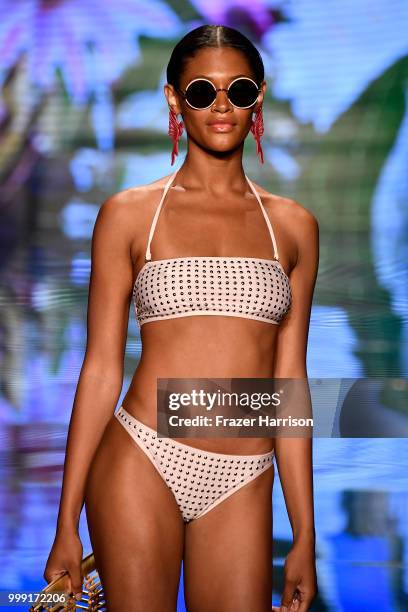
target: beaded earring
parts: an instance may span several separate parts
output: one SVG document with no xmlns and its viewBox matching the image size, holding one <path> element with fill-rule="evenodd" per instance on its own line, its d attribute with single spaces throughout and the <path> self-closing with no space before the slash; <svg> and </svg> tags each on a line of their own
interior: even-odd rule
<svg viewBox="0 0 408 612">
<path fill-rule="evenodd" d="M 173 141 L 173 147 L 171 157 L 171 165 L 173 165 L 176 157 L 178 154 L 178 143 L 181 136 L 183 132 L 184 126 L 183 121 L 177 121 L 177 115 L 170 107 L 169 112 L 169 124 L 168 133 Z"/>
<path fill-rule="evenodd" d="M 260 106 L 255 114 L 255 119 L 252 121 L 250 130 L 254 136 L 256 142 L 257 148 L 257 153 L 260 161 L 263 165 L 264 161 L 263 152 L 261 144 L 261 138 L 264 132 L 263 116 L 262 111 L 262 106 Z"/>
</svg>

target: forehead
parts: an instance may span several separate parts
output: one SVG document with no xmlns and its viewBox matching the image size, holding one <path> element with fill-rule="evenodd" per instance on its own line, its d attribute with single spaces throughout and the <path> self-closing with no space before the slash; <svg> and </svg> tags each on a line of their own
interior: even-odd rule
<svg viewBox="0 0 408 612">
<path fill-rule="evenodd" d="M 248 61 L 243 53 L 236 49 L 227 47 L 217 48 L 208 47 L 198 51 L 195 56 L 187 61 L 180 81 L 184 83 L 200 76 L 204 76 L 212 80 L 223 79 L 230 79 L 239 76 L 247 76 L 254 79 L 254 74 Z"/>
</svg>

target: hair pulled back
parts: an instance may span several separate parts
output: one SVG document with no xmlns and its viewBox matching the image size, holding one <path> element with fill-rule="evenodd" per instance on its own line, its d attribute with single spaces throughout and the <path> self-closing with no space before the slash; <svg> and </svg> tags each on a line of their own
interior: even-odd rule
<svg viewBox="0 0 408 612">
<path fill-rule="evenodd" d="M 242 53 L 248 61 L 254 74 L 255 80 L 259 86 L 264 79 L 264 66 L 260 53 L 251 41 L 244 35 L 236 29 L 222 25 L 210 25 L 206 24 L 198 27 L 189 32 L 177 43 L 172 52 L 167 68 L 167 82 L 176 88 L 180 88 L 180 78 L 188 61 L 195 56 L 198 51 L 205 48 L 212 47 L 216 48 L 227 47 L 236 49 Z"/>
</svg>

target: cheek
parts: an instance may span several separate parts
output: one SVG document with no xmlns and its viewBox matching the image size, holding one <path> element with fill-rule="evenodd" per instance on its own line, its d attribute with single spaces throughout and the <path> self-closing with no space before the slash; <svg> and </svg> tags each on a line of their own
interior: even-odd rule
<svg viewBox="0 0 408 612">
<path fill-rule="evenodd" d="M 248 132 L 250 129 L 252 122 L 253 112 L 251 111 L 245 110 L 247 111 L 240 111 L 242 112 L 242 116 L 240 122 L 240 123 L 243 127 L 243 131 Z"/>
<path fill-rule="evenodd" d="M 246 111 L 244 115 L 243 113 L 241 118 L 239 122 L 243 132 L 247 133 L 250 129 L 252 123 L 252 119 L 253 113 L 251 112 Z M 244 113 L 244 111 L 241 112 Z"/>
<path fill-rule="evenodd" d="M 191 110 L 183 112 L 183 119 L 186 125 L 192 127 L 190 128 L 199 129 L 205 126 L 209 118 L 204 111 L 196 111 Z"/>
</svg>

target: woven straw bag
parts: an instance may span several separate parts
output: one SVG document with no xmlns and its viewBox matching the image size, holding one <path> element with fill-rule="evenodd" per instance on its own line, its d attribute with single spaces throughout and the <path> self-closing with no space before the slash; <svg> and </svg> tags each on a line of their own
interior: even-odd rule
<svg viewBox="0 0 408 612">
<path fill-rule="evenodd" d="M 49 603 L 45 596 L 42 603 L 41 601 L 30 608 L 30 612 L 73 612 L 77 610 L 85 610 L 91 612 L 106 612 L 106 608 L 105 599 L 99 575 L 97 571 L 93 552 L 82 560 L 81 565 L 81 570 L 83 578 L 82 592 L 83 594 L 81 600 L 77 601 L 74 597 L 70 597 L 68 602 L 63 604 L 56 601 L 52 601 L 52 597 L 49 597 Z M 42 590 L 40 594 L 51 594 L 59 592 L 67 592 L 67 580 L 68 572 L 66 572 L 51 582 Z"/>
</svg>

